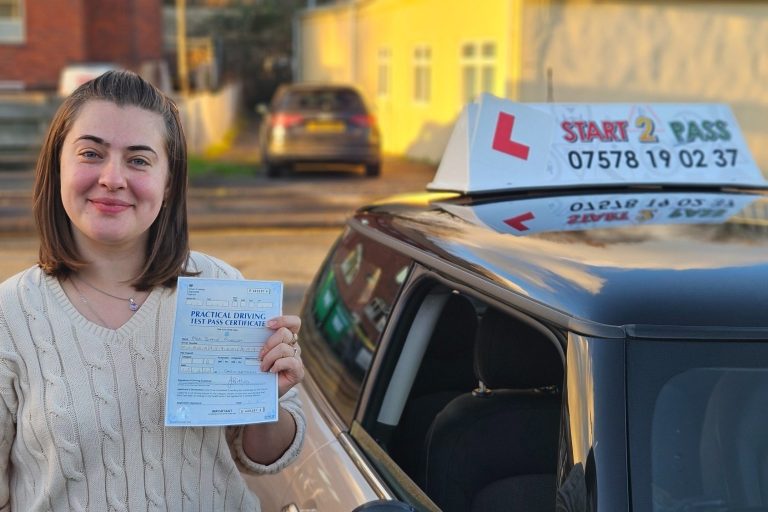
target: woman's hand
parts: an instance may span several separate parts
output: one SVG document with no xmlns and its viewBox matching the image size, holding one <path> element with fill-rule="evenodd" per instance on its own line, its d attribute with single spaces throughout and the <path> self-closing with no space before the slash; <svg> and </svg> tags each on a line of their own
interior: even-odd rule
<svg viewBox="0 0 768 512">
<path fill-rule="evenodd" d="M 267 327 L 275 330 L 273 334 L 268 338 L 260 353 L 262 371 L 268 371 L 278 374 L 278 396 L 282 396 L 291 388 L 302 381 L 304 377 L 304 368 L 301 358 L 301 350 L 298 344 L 298 335 L 301 325 L 300 317 L 293 315 L 285 315 L 271 319 L 267 323 Z"/>
</svg>

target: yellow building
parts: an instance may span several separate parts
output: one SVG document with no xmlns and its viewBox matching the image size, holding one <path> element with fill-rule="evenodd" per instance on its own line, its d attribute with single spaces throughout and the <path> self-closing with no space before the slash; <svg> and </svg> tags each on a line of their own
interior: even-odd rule
<svg viewBox="0 0 768 512">
<path fill-rule="evenodd" d="M 370 100 L 382 127 L 384 151 L 438 162 L 457 115 L 465 103 L 483 91 L 523 102 L 709 102 L 729 103 L 740 123 L 759 166 L 768 173 L 768 89 L 768 2 L 592 0 L 352 0 L 304 10 L 296 17 L 297 80 L 348 82 L 358 85 Z"/>
</svg>

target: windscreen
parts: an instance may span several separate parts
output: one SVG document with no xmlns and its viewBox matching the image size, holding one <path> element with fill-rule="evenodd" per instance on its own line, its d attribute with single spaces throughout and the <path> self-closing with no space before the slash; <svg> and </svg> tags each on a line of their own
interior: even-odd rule
<svg viewBox="0 0 768 512">
<path fill-rule="evenodd" d="M 361 113 L 365 111 L 365 107 L 363 102 L 359 95 L 352 89 L 331 88 L 327 89 L 297 90 L 286 93 L 281 100 L 278 109 L 288 111 L 319 111 L 353 113 Z"/>
<path fill-rule="evenodd" d="M 768 511 L 768 341 L 681 342 L 633 341 L 628 344 L 627 363 L 629 452 L 633 510 L 661 512 L 684 511 Z"/>
</svg>

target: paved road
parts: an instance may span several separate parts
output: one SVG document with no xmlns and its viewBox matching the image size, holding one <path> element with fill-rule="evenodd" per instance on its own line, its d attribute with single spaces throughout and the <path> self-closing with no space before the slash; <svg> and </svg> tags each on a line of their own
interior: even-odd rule
<svg viewBox="0 0 768 512">
<path fill-rule="evenodd" d="M 305 169 L 284 177 L 269 179 L 257 172 L 253 176 L 209 177 L 190 181 L 189 210 L 191 229 L 249 228 L 260 227 L 303 227 L 340 226 L 346 217 L 358 207 L 384 197 L 408 191 L 421 191 L 432 178 L 435 169 L 432 165 L 395 158 L 385 158 L 381 177 L 372 179 L 365 177 L 356 169 L 323 171 Z M 31 218 L 31 197 L 32 173 L 23 171 L 0 171 L 0 232 L 31 232 L 33 226 Z"/>
</svg>

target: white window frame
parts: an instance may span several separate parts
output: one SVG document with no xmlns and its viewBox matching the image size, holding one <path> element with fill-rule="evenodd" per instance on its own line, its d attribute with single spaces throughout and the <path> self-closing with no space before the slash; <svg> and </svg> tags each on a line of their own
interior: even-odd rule
<svg viewBox="0 0 768 512">
<path fill-rule="evenodd" d="M 391 75 L 392 71 L 391 60 L 391 50 L 387 47 L 383 47 L 378 50 L 377 59 L 377 96 L 381 98 L 389 97 L 391 90 Z"/>
<path fill-rule="evenodd" d="M 431 100 L 431 46 L 424 44 L 414 46 L 413 57 L 413 99 L 415 103 L 428 104 Z"/>
<path fill-rule="evenodd" d="M 25 21 L 24 0 L 1 0 L 3 3 L 11 5 L 16 4 L 18 16 L 4 17 L 0 16 L 0 44 L 7 43 L 23 43 L 25 39 Z"/>
<path fill-rule="evenodd" d="M 496 87 L 498 44 L 490 39 L 482 41 L 467 41 L 460 46 L 460 69 L 462 89 L 462 99 L 464 103 L 475 101 L 481 92 L 487 92 L 497 94 Z M 472 83 L 468 83 L 468 76 L 472 76 Z"/>
</svg>

